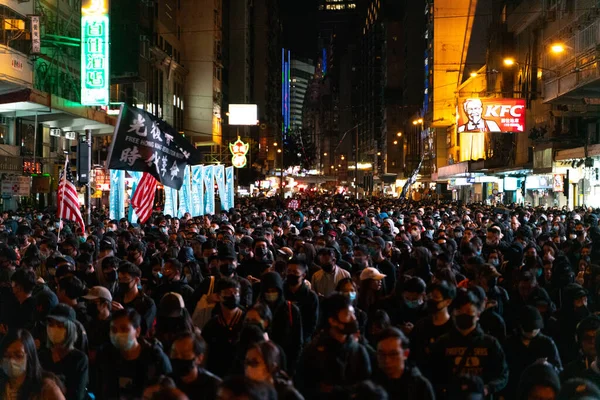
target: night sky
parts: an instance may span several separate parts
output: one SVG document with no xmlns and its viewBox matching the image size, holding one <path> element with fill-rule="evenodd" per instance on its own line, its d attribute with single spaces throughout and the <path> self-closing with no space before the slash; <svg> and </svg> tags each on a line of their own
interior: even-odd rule
<svg viewBox="0 0 600 400">
<path fill-rule="evenodd" d="M 284 34 L 284 44 L 287 48 L 291 49 L 293 54 L 314 59 L 317 47 L 317 26 L 316 19 L 318 0 L 280 0 L 280 5 L 282 12 L 282 18 Z"/>
</svg>

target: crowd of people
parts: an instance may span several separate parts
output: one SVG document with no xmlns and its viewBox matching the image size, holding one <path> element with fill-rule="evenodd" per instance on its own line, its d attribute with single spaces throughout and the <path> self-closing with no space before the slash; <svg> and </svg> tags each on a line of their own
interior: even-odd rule
<svg viewBox="0 0 600 400">
<path fill-rule="evenodd" d="M 521 400 L 600 399 L 600 246 L 599 209 L 537 209 L 523 206 L 497 207 L 476 204 L 409 202 L 380 198 L 357 200 L 337 196 L 303 199 L 295 210 L 276 199 L 239 199 L 235 209 L 209 216 L 176 218 L 156 212 L 144 225 L 109 219 L 106 212 L 94 211 L 91 224 L 83 229 L 46 212 L 31 210 L 2 214 L 0 221 L 0 399 L 14 400 L 37 399 L 217 399 L 221 400 L 330 399 L 492 399 Z"/>
</svg>

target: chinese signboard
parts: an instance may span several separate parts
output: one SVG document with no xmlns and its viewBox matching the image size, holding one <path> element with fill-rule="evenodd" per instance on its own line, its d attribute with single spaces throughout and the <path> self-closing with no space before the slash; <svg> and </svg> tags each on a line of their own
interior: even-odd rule
<svg viewBox="0 0 600 400">
<path fill-rule="evenodd" d="M 31 192 L 31 177 L 21 176 L 7 176 L 2 179 L 1 188 L 2 195 L 21 196 L 29 196 Z"/>
<path fill-rule="evenodd" d="M 173 189 L 179 190 L 184 183 L 184 170 L 189 165 L 196 165 L 200 163 L 201 154 L 192 144 L 170 125 L 143 110 L 123 105 L 113 138 L 108 163 L 108 169 L 148 172 L 162 184 Z"/>
<path fill-rule="evenodd" d="M 31 31 L 32 47 L 31 54 L 39 54 L 41 51 L 41 45 L 40 22 L 40 16 L 36 15 L 30 16 L 31 20 Z"/>
<path fill-rule="evenodd" d="M 82 0 L 81 47 L 81 101 L 82 105 L 108 105 L 109 101 L 109 31 L 108 0 Z"/>
<path fill-rule="evenodd" d="M 232 165 L 236 168 L 241 168 L 245 167 L 247 163 L 247 159 L 246 155 L 249 150 L 249 144 L 242 142 L 240 138 L 235 142 L 229 144 L 229 148 L 232 155 Z"/>
<path fill-rule="evenodd" d="M 477 98 L 467 98 L 465 99 L 460 99 L 458 107 L 458 132 L 525 132 L 525 99 Z"/>
</svg>

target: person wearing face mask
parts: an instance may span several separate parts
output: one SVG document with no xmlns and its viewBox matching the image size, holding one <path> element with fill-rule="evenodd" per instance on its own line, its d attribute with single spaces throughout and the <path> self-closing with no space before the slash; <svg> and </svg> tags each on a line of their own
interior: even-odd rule
<svg viewBox="0 0 600 400">
<path fill-rule="evenodd" d="M 318 259 L 318 263 L 321 269 L 313 274 L 311 282 L 312 288 L 319 296 L 326 297 L 333 293 L 338 282 L 342 279 L 350 277 L 350 274 L 345 270 L 337 266 L 336 262 L 335 251 L 331 248 L 320 249 L 317 255 Z"/>
<path fill-rule="evenodd" d="M 98 355 L 97 391 L 96 396 L 101 399 L 137 399 L 141 398 L 144 388 L 152 381 L 160 376 L 172 373 L 172 368 L 169 359 L 164 353 L 158 341 L 149 342 L 141 337 L 141 316 L 133 309 L 122 309 L 114 312 L 110 326 L 110 343 Z"/>
<path fill-rule="evenodd" d="M 555 368 L 559 374 L 562 370 L 562 364 L 555 344 L 552 339 L 540 332 L 544 327 L 542 316 L 536 308 L 532 306 L 525 306 L 521 312 L 518 319 L 518 327 L 513 334 L 507 341 L 505 348 L 507 358 L 507 362 L 510 372 L 509 380 L 504 392 L 506 398 L 514 398 L 521 375 L 526 368 L 537 360 L 544 359 Z"/>
<path fill-rule="evenodd" d="M 84 282 L 87 287 L 91 287 L 99 285 L 99 283 L 96 272 L 94 267 L 94 263 L 92 255 L 87 253 L 82 253 L 76 260 L 76 264 L 77 270 L 76 274 L 79 279 Z"/>
<path fill-rule="evenodd" d="M 449 332 L 454 328 L 454 324 L 448 310 L 453 300 L 456 296 L 456 288 L 445 280 L 432 285 L 428 296 L 427 303 L 428 316 L 418 321 L 415 326 L 410 335 L 411 343 L 411 348 L 410 359 L 416 363 L 423 370 L 428 370 L 428 360 L 431 353 L 431 347 L 440 337 Z"/>
<path fill-rule="evenodd" d="M 305 279 L 308 271 L 308 267 L 303 259 L 294 258 L 288 262 L 287 267 L 286 281 L 284 285 L 284 295 L 286 299 L 290 301 L 298 307 L 300 311 L 302 320 L 303 343 L 308 343 L 315 331 L 318 319 L 319 309 L 319 302 L 317 294 L 309 287 Z"/>
<path fill-rule="evenodd" d="M 310 343 L 303 351 L 296 378 L 296 386 L 305 398 L 318 400 L 331 398 L 333 387 L 351 385 L 369 378 L 371 374 L 371 362 L 366 348 L 356 340 L 355 335 L 359 332 L 358 322 L 354 314 L 354 309 L 349 298 L 337 292 L 322 301 L 323 332 Z"/>
<path fill-rule="evenodd" d="M 508 308 L 509 302 L 509 296 L 507 290 L 497 284 L 502 276 L 493 265 L 488 264 L 484 264 L 479 268 L 477 277 L 474 283 L 484 289 L 489 304 L 493 305 L 494 309 L 500 316 L 504 316 L 504 310 Z"/>
<path fill-rule="evenodd" d="M 276 343 L 283 348 L 287 358 L 287 371 L 293 376 L 296 366 L 303 344 L 302 321 L 299 308 L 290 301 L 285 300 L 283 288 L 283 282 L 280 275 L 275 272 L 269 272 L 261 275 L 261 288 L 258 301 L 266 305 L 270 308 L 273 318 L 270 328 L 270 338 Z"/>
<path fill-rule="evenodd" d="M 118 292 L 114 297 L 113 307 L 117 309 L 126 308 L 134 308 L 142 318 L 140 331 L 143 338 L 153 326 L 156 316 L 157 311 L 156 302 L 142 291 L 138 289 L 141 281 L 141 270 L 135 265 L 127 261 L 123 261 L 119 264 L 118 273 Z"/>
<path fill-rule="evenodd" d="M 40 364 L 33 338 L 27 330 L 17 329 L 10 331 L 0 344 L 0 352 L 1 357 L 0 367 L 4 373 L 0 373 L 0 392 L 3 398 L 11 399 L 54 400 L 64 400 L 65 396 L 57 382 L 57 378 L 52 374 L 44 373 Z"/>
<path fill-rule="evenodd" d="M 87 311 L 91 318 L 89 322 L 85 325 L 85 329 L 88 334 L 89 373 L 90 383 L 88 387 L 89 391 L 94 392 L 96 388 L 96 382 L 97 370 L 96 357 L 99 351 L 106 345 L 110 344 L 110 324 L 112 308 L 112 297 L 109 291 L 105 288 L 101 286 L 95 286 L 90 289 L 87 295 L 83 296 L 87 303 Z"/>
<path fill-rule="evenodd" d="M 575 283 L 571 283 L 566 286 L 563 291 L 563 303 L 561 308 L 557 313 L 557 324 L 558 330 L 556 333 L 556 340 L 563 363 L 568 363 L 577 358 L 577 345 L 575 340 L 577 324 L 586 317 L 592 314 L 588 307 L 587 291 L 580 285 Z"/>
<path fill-rule="evenodd" d="M 2 299 L 4 304 L 0 306 L 3 313 L 3 319 L 6 318 L 7 326 L 13 329 L 26 328 L 24 329 L 32 330 L 36 323 L 36 301 L 32 294 L 36 284 L 36 277 L 34 272 L 29 270 L 19 269 L 12 274 L 10 281 L 12 288 L 12 292 L 13 298 Z"/>
<path fill-rule="evenodd" d="M 416 277 L 412 277 L 405 282 L 399 291 L 387 301 L 383 303 L 382 307 L 389 315 L 393 326 L 397 326 L 401 328 L 406 335 L 410 336 L 415 324 L 423 318 L 427 317 L 428 313 L 425 302 L 426 292 L 426 283 L 420 278 Z"/>
<path fill-rule="evenodd" d="M 383 256 L 383 251 L 385 247 L 385 241 L 380 237 L 375 237 L 369 240 L 369 249 L 372 262 L 372 266 L 385 275 L 383 286 L 383 293 L 387 295 L 391 294 L 395 290 L 396 282 L 396 268 L 388 259 Z"/>
<path fill-rule="evenodd" d="M 352 277 L 358 281 L 361 273 L 365 268 L 371 267 L 371 260 L 369 250 L 366 246 L 362 245 L 358 245 L 353 248 L 353 252 L 351 273 Z"/>
<path fill-rule="evenodd" d="M 460 289 L 454 302 L 453 318 L 455 327 L 452 331 L 444 335 L 433 345 L 430 358 L 431 365 L 436 367 L 431 369 L 431 382 L 436 390 L 436 399 L 448 399 L 446 393 L 452 382 L 462 375 L 471 375 L 478 376 L 483 380 L 485 396 L 494 395 L 504 389 L 508 381 L 509 371 L 506 363 L 505 354 L 498 341 L 493 337 L 484 333 L 478 326 L 481 307 L 479 300 L 473 293 Z"/>
<path fill-rule="evenodd" d="M 207 369 L 218 376 L 222 377 L 226 375 L 231 368 L 235 357 L 235 349 L 240 337 L 240 333 L 243 327 L 244 315 L 244 311 L 240 306 L 240 286 L 238 282 L 229 278 L 222 278 L 217 282 L 215 291 L 218 295 L 220 300 L 220 308 L 206 324 L 202 331 L 202 336 L 207 343 L 209 352 L 208 357 Z"/>
<path fill-rule="evenodd" d="M 582 377 L 591 366 L 596 359 L 597 355 L 595 343 L 596 343 L 596 333 L 600 328 L 600 317 L 593 315 L 585 318 L 577 325 L 577 341 L 579 348 L 579 357 L 565 366 L 561 374 L 561 381 L 565 382 L 573 378 Z"/>
<path fill-rule="evenodd" d="M 178 388 L 186 394 L 190 399 L 207 400 L 212 400 L 216 398 L 218 385 L 222 382 L 220 378 L 203 368 L 207 348 L 206 343 L 201 336 L 190 332 L 183 332 L 176 336 L 170 351 L 170 358 L 173 371 L 172 376 Z"/>
<path fill-rule="evenodd" d="M 253 257 L 245 260 L 240 265 L 237 272 L 240 276 L 249 279 L 253 284 L 263 272 L 272 266 L 273 260 L 273 256 L 269 250 L 269 244 L 267 240 L 262 237 L 254 239 L 253 250 Z"/>
<path fill-rule="evenodd" d="M 249 348 L 246 354 L 244 362 L 244 373 L 247 378 L 255 382 L 261 382 L 271 386 L 276 390 L 278 399 L 295 400 L 304 400 L 299 392 L 295 390 L 291 381 L 281 367 L 280 349 L 272 342 L 268 341 L 264 341 L 256 344 Z"/>
<path fill-rule="evenodd" d="M 74 347 L 77 337 L 77 332 L 75 311 L 69 306 L 65 304 L 58 304 L 49 313 L 47 319 L 47 348 L 43 348 L 39 352 L 40 363 L 44 369 L 57 375 L 63 382 L 66 388 L 66 397 L 69 399 L 81 400 L 85 399 L 89 373 L 87 355 Z"/>
<path fill-rule="evenodd" d="M 182 279 L 183 269 L 181 262 L 174 258 L 170 258 L 165 261 L 164 266 L 164 270 L 163 283 L 158 287 L 154 296 L 155 302 L 159 302 L 166 293 L 172 292 L 180 294 L 184 299 L 186 306 L 191 307 L 193 301 L 194 289 L 187 284 L 185 280 Z"/>
</svg>

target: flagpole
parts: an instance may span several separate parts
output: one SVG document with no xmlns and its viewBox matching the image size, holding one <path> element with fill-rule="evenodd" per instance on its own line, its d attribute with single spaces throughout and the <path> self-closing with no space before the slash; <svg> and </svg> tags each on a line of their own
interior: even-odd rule
<svg viewBox="0 0 600 400">
<path fill-rule="evenodd" d="M 58 241 L 60 241 L 60 236 L 62 225 L 62 220 L 64 209 L 63 205 L 64 201 L 64 192 L 65 188 L 63 184 L 62 189 L 62 195 L 60 199 L 60 205 L 59 222 L 59 226 L 57 238 L 57 244 L 58 246 Z M 60 183 L 59 181 L 59 192 L 60 190 L 62 181 L 66 180 L 67 176 L 67 172 L 66 170 L 68 162 L 68 154 L 65 154 L 65 163 L 63 171 L 63 177 L 61 181 Z"/>
</svg>

